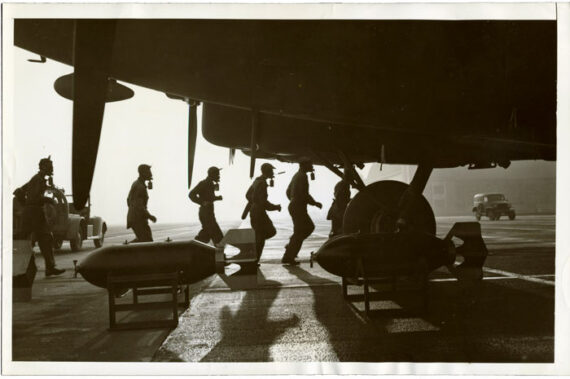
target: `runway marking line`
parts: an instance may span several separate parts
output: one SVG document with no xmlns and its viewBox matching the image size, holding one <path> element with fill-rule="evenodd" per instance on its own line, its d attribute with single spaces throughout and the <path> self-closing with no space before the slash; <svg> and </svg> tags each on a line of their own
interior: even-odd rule
<svg viewBox="0 0 570 379">
<path fill-rule="evenodd" d="M 492 276 L 490 277 L 483 277 L 483 280 L 512 280 L 519 279 L 518 277 L 508 276 Z M 458 281 L 458 279 L 453 277 L 449 278 L 440 278 L 430 279 L 429 282 L 447 282 Z M 548 276 L 555 276 L 553 275 L 537 275 L 535 276 L 531 276 L 529 277 L 533 278 Z"/>
<path fill-rule="evenodd" d="M 495 269 L 485 267 L 482 269 L 486 272 L 502 275 L 510 278 L 517 279 L 525 280 L 525 281 L 543 284 L 553 286 L 555 285 L 555 282 L 553 281 L 541 279 L 535 276 L 526 275 L 514 273 L 507 271 Z"/>
<path fill-rule="evenodd" d="M 122 234 L 116 235 L 106 235 L 105 238 L 107 239 L 120 238 L 129 237 L 133 237 L 134 239 L 135 235 L 133 231 L 129 233 Z M 181 228 L 169 229 L 164 229 L 154 230 L 153 233 L 155 235 L 166 232 L 166 233 L 180 230 L 189 229 L 185 227 L 179 227 Z M 188 230 L 189 234 L 190 230 Z"/>
</svg>

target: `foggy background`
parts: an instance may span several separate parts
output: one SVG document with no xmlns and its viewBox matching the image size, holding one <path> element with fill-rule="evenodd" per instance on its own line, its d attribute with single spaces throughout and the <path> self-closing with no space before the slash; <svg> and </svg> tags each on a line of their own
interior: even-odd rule
<svg viewBox="0 0 570 379">
<path fill-rule="evenodd" d="M 184 102 L 167 98 L 166 94 L 124 83 L 136 93 L 130 100 L 106 104 L 98 157 L 91 191 L 92 215 L 101 216 L 111 225 L 125 225 L 127 211 L 126 198 L 132 182 L 137 178 L 137 166 L 142 163 L 151 164 L 154 177 L 154 189 L 149 191 L 149 211 L 157 217 L 159 223 L 182 222 L 198 222 L 198 207 L 187 198 L 187 138 L 188 108 Z M 54 165 L 54 183 L 71 194 L 72 102 L 59 96 L 53 88 L 53 82 L 59 77 L 73 72 L 73 68 L 50 60 L 43 64 L 27 62 L 31 58 L 38 59 L 34 54 L 14 47 L 14 125 L 5 125 L 14 129 L 14 148 L 8 151 L 4 162 L 5 176 L 11 191 L 27 182 L 37 171 L 39 159 L 51 155 Z M 470 215 L 473 195 L 480 192 L 503 192 L 512 203 L 518 213 L 555 213 L 555 162 L 534 161 L 530 162 L 514 162 L 508 170 L 500 168 L 468 171 L 465 167 L 459 168 L 434 170 L 424 193 L 437 215 Z M 245 193 L 251 182 L 249 175 L 249 158 L 238 151 L 233 164 L 229 166 L 229 149 L 216 146 L 205 141 L 199 131 L 194 165 L 193 186 L 206 177 L 206 169 L 211 166 L 223 167 L 219 193 L 225 200 L 216 203 L 216 215 L 219 220 L 238 220 L 246 203 Z M 309 212 L 314 219 L 325 219 L 333 194 L 333 187 L 339 179 L 327 169 L 316 166 L 316 180 L 310 183 L 310 191 L 314 198 L 324 204 L 322 210 L 309 206 Z M 286 188 L 298 165 L 271 161 L 277 172 L 286 171 L 281 175 L 276 176 L 274 188 L 269 188 L 269 201 L 283 205 L 282 212 L 271 212 L 271 218 L 288 217 Z M 365 168 L 359 171 L 366 183 L 384 179 L 397 180 L 409 183 L 415 170 L 414 166 L 398 166 L 367 164 Z M 259 168 L 264 161 L 257 160 L 255 177 L 259 175 Z M 198 107 L 199 126 L 202 112 Z"/>
<path fill-rule="evenodd" d="M 91 191 L 92 215 L 101 216 L 110 224 L 126 224 L 126 199 L 132 182 L 138 177 L 137 168 L 140 163 L 151 164 L 153 174 L 153 190 L 149 190 L 148 210 L 157 217 L 159 223 L 198 221 L 198 206 L 188 199 L 187 178 L 187 161 L 188 107 L 186 103 L 168 98 L 163 93 L 124 83 L 136 93 L 130 100 L 106 104 L 98 156 Z M 58 95 L 53 88 L 53 82 L 59 77 L 73 72 L 73 68 L 51 60 L 43 64 L 27 62 L 36 55 L 15 47 L 14 147 L 5 164 L 12 165 L 14 175 L 10 187 L 12 191 L 27 182 L 38 170 L 38 160 L 51 154 L 54 165 L 54 183 L 71 194 L 72 102 Z M 245 194 L 252 180 L 249 177 L 249 158 L 238 150 L 233 164 L 229 166 L 229 149 L 216 146 L 206 142 L 199 131 L 194 166 L 192 187 L 206 177 L 207 168 L 213 166 L 222 167 L 219 193 L 225 199 L 215 204 L 217 218 L 221 220 L 238 220 L 246 203 Z M 316 180 L 309 183 L 313 198 L 323 203 L 323 209 L 308 207 L 314 218 L 325 218 L 332 199 L 333 188 L 339 178 L 324 167 L 316 167 Z M 271 161 L 276 168 L 275 172 L 286 171 L 275 177 L 275 188 L 269 188 L 269 201 L 282 204 L 282 212 L 271 212 L 271 217 L 289 217 L 285 192 L 290 179 L 298 169 L 298 165 Z M 264 160 L 257 160 L 255 176 L 260 175 L 260 167 Z M 201 107 L 198 107 L 198 120 L 201 125 Z M 368 168 L 361 171 L 365 177 Z"/>
</svg>

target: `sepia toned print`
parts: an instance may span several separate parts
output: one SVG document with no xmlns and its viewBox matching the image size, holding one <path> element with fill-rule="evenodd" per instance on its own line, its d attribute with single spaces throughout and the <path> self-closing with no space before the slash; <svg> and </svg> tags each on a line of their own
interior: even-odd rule
<svg viewBox="0 0 570 379">
<path fill-rule="evenodd" d="M 375 363 L 382 372 L 398 374 L 386 364 L 403 361 L 421 369 L 424 363 L 558 364 L 555 343 L 556 272 L 557 182 L 558 135 L 559 19 L 478 18 L 473 19 L 369 18 L 191 17 L 176 18 L 13 17 L 13 40 L 4 44 L 13 54 L 14 112 L 11 133 L 14 160 L 6 166 L 11 174 L 4 196 L 11 203 L 11 362 L 25 372 L 25 362 L 118 362 L 191 363 L 200 370 L 212 362 L 254 363 L 242 373 L 302 373 L 294 366 L 319 362 L 365 374 L 365 367 L 348 363 Z M 45 127 L 23 104 L 40 103 Z M 472 365 L 451 373 L 479 373 Z M 256 363 L 275 363 L 274 369 Z"/>
</svg>

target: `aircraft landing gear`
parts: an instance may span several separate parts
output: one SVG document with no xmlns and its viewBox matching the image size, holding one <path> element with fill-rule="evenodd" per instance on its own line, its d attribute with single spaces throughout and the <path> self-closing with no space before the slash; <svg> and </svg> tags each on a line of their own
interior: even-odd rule
<svg viewBox="0 0 570 379">
<path fill-rule="evenodd" d="M 436 224 L 434 215 L 430 205 L 422 194 L 432 170 L 430 165 L 419 165 L 410 185 L 396 181 L 379 181 L 367 186 L 353 198 L 346 209 L 343 224 L 343 233 L 393 232 L 401 228 L 412 229 L 434 235 L 436 231 Z"/>
<path fill-rule="evenodd" d="M 343 233 L 352 233 L 359 232 L 363 233 L 394 232 L 397 228 L 397 222 L 400 217 L 399 203 L 409 186 L 404 183 L 396 181 L 378 181 L 367 186 L 355 196 L 348 205 L 344 215 L 343 228 Z M 434 214 L 427 200 L 420 193 L 420 197 L 413 204 L 407 220 L 408 226 L 420 231 L 434 235 L 436 230 L 436 224 Z"/>
</svg>

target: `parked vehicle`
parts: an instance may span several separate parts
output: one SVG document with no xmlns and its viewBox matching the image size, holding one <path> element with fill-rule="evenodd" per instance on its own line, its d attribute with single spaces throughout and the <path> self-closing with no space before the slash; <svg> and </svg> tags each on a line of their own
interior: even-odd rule
<svg viewBox="0 0 570 379">
<path fill-rule="evenodd" d="M 77 211 L 73 206 L 71 195 L 65 195 L 63 190 L 58 188 L 53 187 L 46 190 L 45 196 L 53 199 L 53 204 L 44 204 L 44 211 L 48 225 L 50 226 L 54 239 L 54 249 L 60 249 L 64 241 L 68 240 L 72 251 L 77 251 L 81 250 L 84 240 L 92 240 L 96 248 L 102 246 L 107 228 L 106 224 L 101 217 L 91 217 L 90 212 L 91 203 L 89 199 L 86 206 L 82 211 Z M 15 230 L 22 227 L 21 218 L 22 206 L 16 199 L 14 202 L 14 221 L 13 226 Z"/>
<path fill-rule="evenodd" d="M 483 193 L 474 195 L 474 205 L 472 210 L 477 220 L 480 220 L 482 216 L 486 216 L 491 220 L 499 220 L 502 215 L 508 216 L 510 220 L 514 220 L 516 216 L 516 213 L 514 209 L 503 194 L 497 193 Z"/>
</svg>

